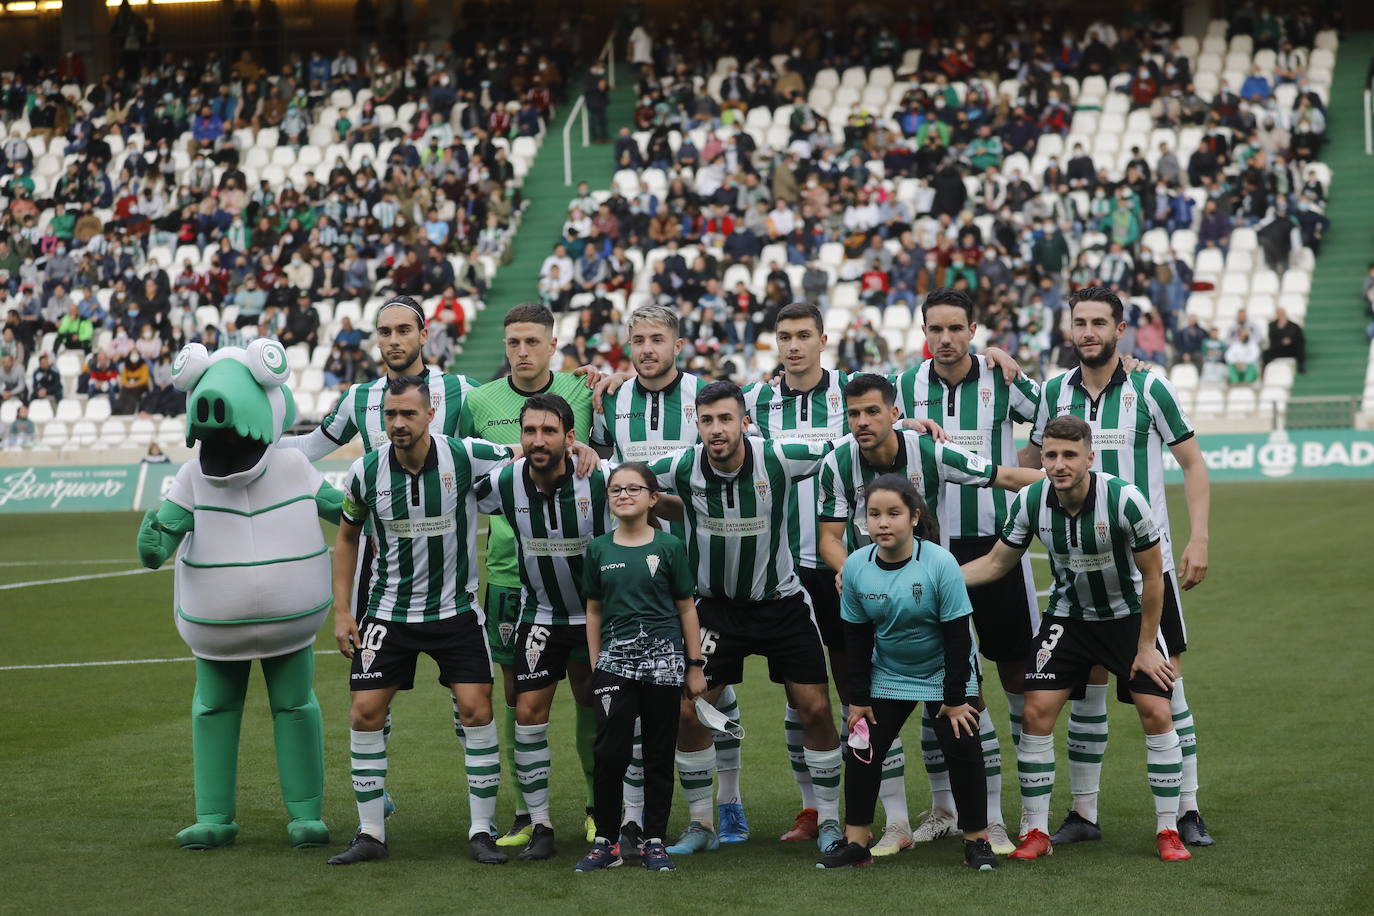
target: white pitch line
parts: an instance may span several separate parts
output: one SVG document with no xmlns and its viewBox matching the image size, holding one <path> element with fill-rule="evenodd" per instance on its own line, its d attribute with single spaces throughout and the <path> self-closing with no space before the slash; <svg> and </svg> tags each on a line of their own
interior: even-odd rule
<svg viewBox="0 0 1374 916">
<path fill-rule="evenodd" d="M 0 591 L 57 584 L 103 579 L 107 578 L 129 576 L 147 573 L 170 570 L 174 567 L 169 565 L 157 570 L 141 568 L 104 573 L 73 576 L 42 580 L 37 580 L 0 585 Z"/>
<path fill-rule="evenodd" d="M 0 568 L 36 566 L 53 565 L 67 566 L 76 565 L 108 565 L 126 563 L 130 561 L 130 557 L 107 559 L 92 559 L 34 560 L 4 561 L 0 563 Z"/>
<path fill-rule="evenodd" d="M 99 667 L 138 665 L 195 661 L 195 656 L 182 657 L 82 662 L 0 666 L 0 672 L 7 671 Z M 328 655 L 333 654 L 338 650 L 315 650 L 314 655 Z"/>
</svg>

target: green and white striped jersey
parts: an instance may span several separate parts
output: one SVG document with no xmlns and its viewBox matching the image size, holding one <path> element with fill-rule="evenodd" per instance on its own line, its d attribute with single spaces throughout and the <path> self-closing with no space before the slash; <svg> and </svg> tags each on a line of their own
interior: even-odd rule
<svg viewBox="0 0 1374 916">
<path fill-rule="evenodd" d="M 460 439 L 436 435 L 419 474 L 412 474 L 400 465 L 389 442 L 354 461 L 345 480 L 343 516 L 356 525 L 371 520 L 374 555 L 368 613 L 384 621 L 415 623 L 443 619 L 472 610 L 477 587 L 475 482 L 501 466 L 513 454 L 511 450 L 479 439 Z"/>
<path fill-rule="evenodd" d="M 755 427 L 751 434 L 767 439 L 789 439 L 820 443 L 832 443 L 848 432 L 843 389 L 853 375 L 835 370 L 823 370 L 820 382 L 809 391 L 798 391 L 789 387 L 784 380 L 776 387 L 765 384 L 752 384 L 744 388 L 746 410 Z M 814 512 L 817 496 L 814 479 L 809 478 L 799 482 L 788 512 L 787 531 L 793 555 L 797 563 L 806 568 L 825 568 L 818 550 L 818 528 Z"/>
<path fill-rule="evenodd" d="M 1024 374 L 1009 386 L 1000 370 L 985 366 L 981 357 L 973 356 L 968 374 L 958 383 L 950 387 L 935 370 L 934 359 L 896 377 L 899 410 L 905 418 L 930 419 L 940 424 L 955 444 L 995 465 L 1016 466 L 1018 462 L 1014 440 L 1014 423 L 1032 423 L 1040 400 L 1040 388 Z M 996 537 L 1003 529 L 1012 495 L 998 488 L 976 489 L 951 483 L 944 488 L 940 521 L 942 537 L 949 539 Z"/>
<path fill-rule="evenodd" d="M 389 443 L 381 411 L 389 377 L 383 376 L 373 381 L 351 385 L 344 393 L 318 430 L 337 447 L 346 444 L 361 432 L 364 452 L 369 452 Z M 465 376 L 447 374 L 432 365 L 426 373 L 435 415 L 430 425 L 431 434 L 457 437 L 463 402 L 469 392 L 481 386 L 479 382 Z"/>
<path fill-rule="evenodd" d="M 1142 371 L 1127 374 L 1119 363 L 1108 385 L 1094 402 L 1083 385 L 1081 367 L 1046 381 L 1030 438 L 1035 445 L 1041 445 L 1044 427 L 1053 418 L 1067 413 L 1087 421 L 1093 433 L 1094 469 L 1124 478 L 1141 489 L 1147 496 L 1163 541 L 1163 559 L 1165 573 L 1174 568 L 1164 480 L 1163 448 L 1174 446 L 1194 436 L 1193 424 L 1181 408 L 1174 386 L 1163 375 Z"/>
<path fill-rule="evenodd" d="M 832 443 L 789 440 L 771 441 L 745 436 L 743 464 L 733 476 L 723 476 L 710 466 L 703 444 L 657 460 L 651 466 L 662 488 L 677 493 L 684 502 L 689 562 L 695 571 L 698 595 L 754 602 L 774 600 L 800 592 L 801 584 L 795 569 L 786 521 L 801 495 L 796 484 L 816 475 Z"/>
<path fill-rule="evenodd" d="M 875 468 L 865 460 L 857 442 L 851 434 L 837 441 L 833 451 L 825 457 L 817 482 L 819 497 L 818 516 L 820 522 L 847 522 L 846 533 L 847 548 L 850 553 L 871 542 L 867 532 L 865 489 L 877 477 L 891 472 L 910 479 L 940 523 L 941 542 L 948 543 L 944 516 L 949 488 L 987 488 L 995 481 L 997 466 L 955 444 L 938 442 L 932 437 L 913 430 L 902 430 L 893 432 L 898 438 L 898 451 L 890 468 Z"/>
<path fill-rule="evenodd" d="M 1060 505 L 1058 493 L 1048 480 L 1039 480 L 1016 495 L 1002 538 L 1012 547 L 1023 551 L 1037 535 L 1047 548 L 1054 582 L 1045 613 L 1052 616 L 1093 620 L 1122 618 L 1141 612 L 1142 577 L 1133 557 L 1135 552 L 1146 550 L 1160 541 L 1160 534 L 1144 492 L 1124 479 L 1101 471 L 1091 471 L 1088 493 L 1079 514 L 1071 516 Z"/>
<path fill-rule="evenodd" d="M 543 494 L 530 475 L 527 460 L 522 458 L 477 482 L 477 506 L 482 513 L 504 516 L 515 533 L 516 556 L 522 587 L 522 623 L 546 625 L 585 625 L 585 601 L 581 593 L 583 559 L 590 541 L 612 529 L 616 525 L 609 511 L 605 485 L 612 467 L 605 461 L 585 479 L 574 475 L 570 460 L 551 496 Z"/>
<path fill-rule="evenodd" d="M 596 413 L 590 443 L 613 448 L 612 459 L 617 464 L 632 461 L 650 462 L 699 442 L 695 411 L 696 392 L 707 383 L 695 375 L 679 371 L 675 380 L 660 391 L 650 391 L 642 387 L 637 379 L 622 385 L 605 405 L 605 413 Z"/>
</svg>

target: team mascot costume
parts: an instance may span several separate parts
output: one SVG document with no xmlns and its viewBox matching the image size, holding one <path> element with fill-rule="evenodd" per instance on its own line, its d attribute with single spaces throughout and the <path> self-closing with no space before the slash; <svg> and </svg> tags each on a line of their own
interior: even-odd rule
<svg viewBox="0 0 1374 916">
<path fill-rule="evenodd" d="M 154 569 L 176 555 L 174 617 L 179 633 L 195 655 L 196 681 L 192 711 L 196 822 L 176 835 L 181 848 L 202 849 L 233 844 L 239 828 L 235 821 L 238 746 L 243 707 L 252 661 L 260 659 L 268 689 L 282 795 L 290 818 L 287 828 L 290 845 L 300 848 L 328 845 L 330 835 L 322 818 L 324 771 L 322 715 L 313 690 L 315 634 L 331 605 L 331 563 L 318 519 L 338 520 L 342 497 L 300 452 L 273 446 L 294 421 L 294 402 L 285 384 L 290 374 L 285 350 L 276 340 L 258 339 L 245 348 L 228 347 L 211 354 L 200 344 L 187 345 L 173 364 L 173 385 L 188 394 L 186 444 L 200 443 L 199 456 L 180 468 L 163 503 L 146 514 L 136 540 L 141 562 Z"/>
</svg>

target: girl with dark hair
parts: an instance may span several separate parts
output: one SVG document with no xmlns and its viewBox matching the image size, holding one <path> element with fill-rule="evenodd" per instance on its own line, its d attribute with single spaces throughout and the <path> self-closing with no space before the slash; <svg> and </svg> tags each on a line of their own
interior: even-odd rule
<svg viewBox="0 0 1374 916">
<path fill-rule="evenodd" d="M 707 689 L 694 599 L 695 576 L 680 538 L 653 526 L 652 511 L 661 499 L 654 474 L 642 461 L 621 464 L 608 478 L 606 494 L 618 527 L 589 543 L 583 565 L 583 592 L 586 598 L 586 629 L 597 715 L 593 784 L 596 840 L 575 871 L 595 871 L 622 865 L 622 855 L 640 855 L 643 867 L 657 872 L 675 869 L 664 845 L 672 799 L 680 699 L 698 697 Z M 644 779 L 643 825 L 622 822 L 623 780 L 632 758 L 637 718 L 640 725 Z"/>
<path fill-rule="evenodd" d="M 873 863 L 868 847 L 884 757 L 910 715 L 924 702 L 947 762 L 964 842 L 964 863 L 982 871 L 998 866 L 986 833 L 986 785 L 978 726 L 980 706 L 969 618 L 973 612 L 957 561 L 938 544 L 938 526 L 915 487 L 904 475 L 881 475 L 866 487 L 866 522 L 873 544 L 851 554 L 842 571 L 841 604 L 850 674 L 849 735 L 845 772 L 845 836 L 828 847 L 817 867 L 839 868 Z"/>
</svg>

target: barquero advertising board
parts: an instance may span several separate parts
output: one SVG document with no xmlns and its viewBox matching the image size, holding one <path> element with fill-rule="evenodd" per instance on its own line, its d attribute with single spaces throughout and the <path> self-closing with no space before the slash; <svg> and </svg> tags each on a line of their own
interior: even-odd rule
<svg viewBox="0 0 1374 916">
<path fill-rule="evenodd" d="M 1374 479 L 1374 431 L 1318 430 L 1258 434 L 1219 434 L 1198 437 L 1213 482 L 1288 480 Z M 37 513 L 91 511 L 141 511 L 157 506 L 167 491 L 178 468 L 178 465 L 28 466 L 0 469 L 0 513 Z M 344 460 L 328 460 L 317 465 L 331 485 L 340 486 L 351 462 Z M 1182 482 L 1181 470 L 1166 450 L 1165 456 L 1166 480 L 1171 483 Z"/>
</svg>

